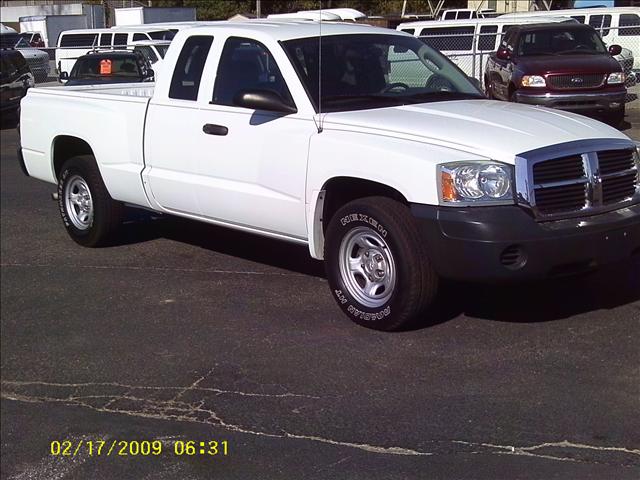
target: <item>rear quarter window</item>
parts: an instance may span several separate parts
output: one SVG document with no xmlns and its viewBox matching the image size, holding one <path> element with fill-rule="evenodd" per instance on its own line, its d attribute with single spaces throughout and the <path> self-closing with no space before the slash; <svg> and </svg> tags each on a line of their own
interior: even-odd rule
<svg viewBox="0 0 640 480">
<path fill-rule="evenodd" d="M 213 41 L 213 36 L 200 36 L 196 35 L 190 37 L 186 40 L 178 58 L 173 74 L 169 92 L 169 98 L 196 101 L 205 63 Z"/>
</svg>

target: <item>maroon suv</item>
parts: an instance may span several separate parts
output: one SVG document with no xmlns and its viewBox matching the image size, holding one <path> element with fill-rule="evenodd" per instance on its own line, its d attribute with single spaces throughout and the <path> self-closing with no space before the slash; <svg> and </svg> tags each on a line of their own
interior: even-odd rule
<svg viewBox="0 0 640 480">
<path fill-rule="evenodd" d="M 625 114 L 625 79 L 621 66 L 613 57 L 621 52 L 621 46 L 613 45 L 607 49 L 597 32 L 591 26 L 575 23 L 519 25 L 510 29 L 504 38 L 498 51 L 490 55 L 485 71 L 485 83 L 487 95 L 492 98 L 556 108 L 601 118 L 616 126 L 622 122 Z"/>
</svg>

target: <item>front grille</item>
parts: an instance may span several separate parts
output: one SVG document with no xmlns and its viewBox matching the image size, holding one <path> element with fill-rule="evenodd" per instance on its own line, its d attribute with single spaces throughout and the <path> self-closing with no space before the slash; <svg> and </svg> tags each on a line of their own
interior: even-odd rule
<svg viewBox="0 0 640 480">
<path fill-rule="evenodd" d="M 539 188 L 535 190 L 536 202 L 539 211 L 544 214 L 549 214 L 572 211 L 576 211 L 582 209 L 586 204 L 586 194 L 587 192 L 586 183 L 579 183 L 569 185 L 543 188 Z"/>
<path fill-rule="evenodd" d="M 632 197 L 636 191 L 637 179 L 637 172 L 634 171 L 623 175 L 607 178 L 603 178 L 602 183 L 603 204 L 607 205 L 623 201 Z"/>
<path fill-rule="evenodd" d="M 614 150 L 605 150 L 539 161 L 533 165 L 531 172 L 533 187 L 533 199 L 537 215 L 543 219 L 547 219 L 595 213 L 619 204 L 627 204 L 640 194 L 638 171 L 634 151 L 631 147 Z"/>
<path fill-rule="evenodd" d="M 575 89 L 596 88 L 602 86 L 604 83 L 606 75 L 604 74 L 575 74 L 571 75 L 549 75 L 547 78 L 547 82 L 550 87 L 556 89 Z"/>
<path fill-rule="evenodd" d="M 633 149 L 629 149 L 627 150 L 611 150 L 598 152 L 599 168 L 601 175 L 604 175 L 631 169 L 634 167 Z"/>
<path fill-rule="evenodd" d="M 585 176 L 583 160 L 581 155 L 575 155 L 542 162 L 535 164 L 533 169 L 534 181 L 536 185 L 580 178 Z"/>
</svg>

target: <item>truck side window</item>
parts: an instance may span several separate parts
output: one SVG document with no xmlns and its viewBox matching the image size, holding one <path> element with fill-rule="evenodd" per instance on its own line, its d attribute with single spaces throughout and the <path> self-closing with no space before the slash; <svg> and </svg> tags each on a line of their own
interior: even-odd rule
<svg viewBox="0 0 640 480">
<path fill-rule="evenodd" d="M 208 54 L 213 40 L 213 36 L 199 36 L 195 35 L 190 37 L 186 40 L 177 60 L 170 87 L 169 96 L 171 98 L 196 101 L 197 99 L 201 78 Z"/>
<path fill-rule="evenodd" d="M 591 15 L 589 21 L 589 25 L 593 27 L 594 29 L 598 30 L 601 36 L 604 37 L 608 35 L 610 30 L 608 29 L 611 25 L 611 21 L 612 17 L 611 15 Z"/>
<path fill-rule="evenodd" d="M 621 14 L 619 21 L 619 29 L 618 36 L 636 36 L 640 35 L 640 16 L 636 14 Z"/>
<path fill-rule="evenodd" d="M 100 37 L 100 46 L 111 46 L 112 38 L 113 34 L 102 33 Z"/>
<path fill-rule="evenodd" d="M 486 25 L 481 27 L 480 32 L 480 37 L 478 41 L 478 49 L 482 51 L 491 51 L 495 50 L 496 39 L 497 35 L 498 27 L 497 25 Z"/>
<path fill-rule="evenodd" d="M 126 33 L 122 33 L 124 34 L 115 34 L 114 37 L 113 45 L 116 46 L 126 46 L 127 44 L 128 34 Z"/>
<path fill-rule="evenodd" d="M 234 106 L 234 97 L 242 90 L 271 90 L 278 94 L 290 105 L 294 105 L 293 101 L 284 79 L 273 57 L 264 45 L 254 40 L 244 38 L 230 37 L 225 44 L 218 69 L 213 94 L 213 104 Z"/>
<path fill-rule="evenodd" d="M 474 26 L 464 26 L 462 27 L 445 27 L 423 28 L 420 34 L 420 38 L 428 45 L 440 51 L 471 51 L 473 43 L 475 28 Z"/>
<path fill-rule="evenodd" d="M 133 41 L 148 40 L 149 38 L 146 34 L 142 33 L 134 33 L 133 37 Z"/>
<path fill-rule="evenodd" d="M 97 44 L 97 34 L 64 34 L 60 40 L 60 47 L 91 47 Z"/>
</svg>

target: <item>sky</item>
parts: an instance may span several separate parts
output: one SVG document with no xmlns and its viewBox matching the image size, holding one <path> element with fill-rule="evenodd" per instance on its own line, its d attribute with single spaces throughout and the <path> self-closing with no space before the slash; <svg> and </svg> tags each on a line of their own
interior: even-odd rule
<svg viewBox="0 0 640 480">
<path fill-rule="evenodd" d="M 574 6 L 576 8 L 595 6 L 606 5 L 604 6 L 613 7 L 614 5 L 614 0 L 576 0 Z"/>
</svg>

